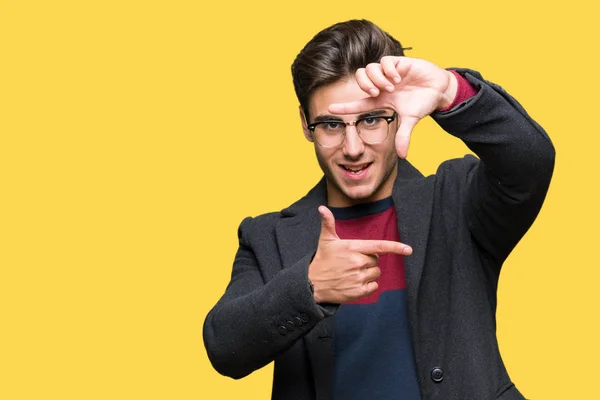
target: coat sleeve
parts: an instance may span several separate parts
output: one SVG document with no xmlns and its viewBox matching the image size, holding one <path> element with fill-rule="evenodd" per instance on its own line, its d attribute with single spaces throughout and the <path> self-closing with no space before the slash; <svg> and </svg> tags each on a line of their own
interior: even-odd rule
<svg viewBox="0 0 600 400">
<path fill-rule="evenodd" d="M 307 333 L 321 320 L 332 313 L 315 302 L 308 281 L 308 268 L 313 255 L 309 254 L 291 266 L 284 269 L 266 283 L 248 237 L 258 237 L 256 230 L 264 227 L 253 227 L 255 219 L 247 218 L 241 223 L 238 232 L 239 246 L 233 265 L 231 280 L 224 294 L 215 306 L 208 314 L 204 322 L 203 337 L 208 356 L 214 368 L 221 374 L 239 379 L 268 364 Z"/>
<path fill-rule="evenodd" d="M 480 162 L 470 163 L 465 189 L 464 204 L 467 223 L 474 241 L 492 262 L 498 274 L 504 261 L 532 224 L 539 212 L 549 187 L 554 167 L 555 151 L 550 139 L 542 127 L 529 116 L 522 106 L 501 87 L 483 79 L 479 73 L 464 69 L 456 69 L 479 91 L 474 97 L 450 111 L 431 114 L 435 121 L 446 131 L 462 140 L 479 158 Z"/>
</svg>

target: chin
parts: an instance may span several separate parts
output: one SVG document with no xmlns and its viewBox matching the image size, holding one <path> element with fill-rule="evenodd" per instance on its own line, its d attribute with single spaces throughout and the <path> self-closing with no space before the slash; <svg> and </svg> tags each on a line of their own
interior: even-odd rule
<svg viewBox="0 0 600 400">
<path fill-rule="evenodd" d="M 344 188 L 343 192 L 346 197 L 353 201 L 365 202 L 372 198 L 374 194 L 374 189 L 370 188 Z"/>
<path fill-rule="evenodd" d="M 333 190 L 336 193 L 335 198 L 337 198 L 339 202 L 349 205 L 371 202 L 374 197 L 378 195 L 381 184 L 378 185 L 378 180 L 376 176 L 371 176 L 364 180 L 366 182 L 354 182 L 354 184 L 345 180 L 343 176 L 333 173 L 332 169 L 325 170 L 328 181 L 331 185 L 329 189 Z"/>
</svg>

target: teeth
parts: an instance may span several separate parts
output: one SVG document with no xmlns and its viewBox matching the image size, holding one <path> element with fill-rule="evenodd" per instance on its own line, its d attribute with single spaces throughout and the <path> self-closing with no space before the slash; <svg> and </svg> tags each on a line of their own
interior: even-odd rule
<svg viewBox="0 0 600 400">
<path fill-rule="evenodd" d="M 345 169 L 352 173 L 357 174 L 364 170 L 367 166 L 367 165 L 364 166 L 358 169 L 354 169 L 347 167 L 344 166 Z"/>
</svg>

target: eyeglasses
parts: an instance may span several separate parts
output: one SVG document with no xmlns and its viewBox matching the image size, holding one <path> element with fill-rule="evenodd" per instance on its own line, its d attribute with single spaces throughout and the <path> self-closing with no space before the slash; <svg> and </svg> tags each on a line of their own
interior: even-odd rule
<svg viewBox="0 0 600 400">
<path fill-rule="evenodd" d="M 386 140 L 389 129 L 389 124 L 396 119 L 398 113 L 394 112 L 392 115 L 368 115 L 354 121 L 346 122 L 341 120 L 326 120 L 320 121 L 307 125 L 307 129 L 312 132 L 315 140 L 320 146 L 328 148 L 339 146 L 344 142 L 346 133 L 346 126 L 355 126 L 359 136 L 364 143 L 371 144 L 377 144 Z"/>
</svg>

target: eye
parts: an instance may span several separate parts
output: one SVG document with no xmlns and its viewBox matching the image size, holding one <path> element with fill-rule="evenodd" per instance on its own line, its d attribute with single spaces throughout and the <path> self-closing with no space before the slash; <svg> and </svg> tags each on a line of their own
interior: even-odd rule
<svg viewBox="0 0 600 400">
<path fill-rule="evenodd" d="M 363 124 L 368 125 L 373 125 L 377 123 L 377 118 L 371 117 L 363 119 Z"/>
<path fill-rule="evenodd" d="M 362 119 L 357 122 L 357 125 L 359 129 L 368 130 L 376 130 L 382 127 L 382 125 L 383 117 L 377 116 L 373 117 L 366 117 Z"/>
<path fill-rule="evenodd" d="M 322 124 L 321 124 L 323 128 L 324 129 L 328 131 L 336 131 L 341 130 L 344 124 L 334 121 L 327 121 Z"/>
</svg>

